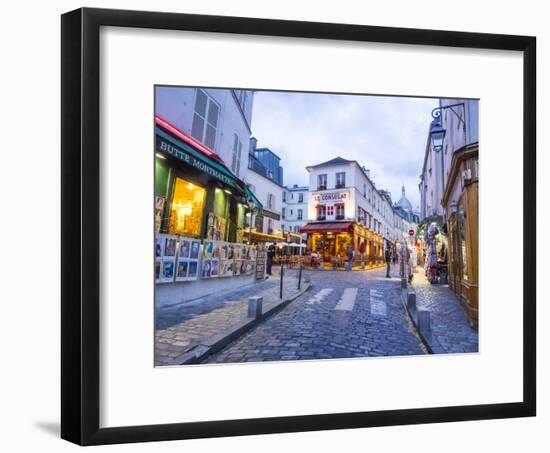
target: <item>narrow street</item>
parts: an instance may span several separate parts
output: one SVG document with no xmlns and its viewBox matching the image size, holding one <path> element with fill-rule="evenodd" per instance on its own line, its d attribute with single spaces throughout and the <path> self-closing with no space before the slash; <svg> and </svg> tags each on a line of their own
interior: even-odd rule
<svg viewBox="0 0 550 453">
<path fill-rule="evenodd" d="M 392 278 L 386 278 L 384 269 L 363 272 L 323 271 L 312 272 L 312 288 L 274 316 L 209 358 L 207 363 L 213 363 L 338 358 L 377 356 L 418 355 L 427 353 L 412 329 L 400 299 L 400 283 L 397 266 L 392 266 Z"/>
</svg>

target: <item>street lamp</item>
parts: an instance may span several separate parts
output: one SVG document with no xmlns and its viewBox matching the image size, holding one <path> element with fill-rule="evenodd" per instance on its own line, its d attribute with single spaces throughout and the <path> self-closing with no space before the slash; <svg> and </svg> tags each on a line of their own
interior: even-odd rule
<svg viewBox="0 0 550 453">
<path fill-rule="evenodd" d="M 441 151 L 446 131 L 442 126 L 438 118 L 436 118 L 432 121 L 431 126 L 430 133 L 432 144 L 434 151 Z M 433 116 L 433 111 L 432 114 Z"/>
<path fill-rule="evenodd" d="M 461 102 L 463 103 L 459 103 L 444 105 L 442 105 L 433 109 L 431 113 L 433 120 L 431 124 L 431 128 L 430 133 L 434 150 L 439 151 L 442 149 L 443 141 L 445 136 L 446 130 L 442 127 L 441 120 L 441 115 L 442 111 L 448 109 L 457 117 L 459 124 L 462 123 L 463 130 L 465 130 L 465 124 L 464 120 L 465 112 L 465 103 Z M 457 113 L 456 108 L 462 107 L 464 115 L 462 116 Z"/>
<path fill-rule="evenodd" d="M 445 190 L 444 171 L 444 158 L 442 150 L 443 148 L 443 143 L 446 131 L 442 126 L 439 118 L 441 114 L 439 109 L 439 114 L 435 116 L 434 115 L 435 110 L 431 112 L 434 118 L 432 121 L 430 131 L 430 136 L 434 152 L 440 154 L 441 158 L 441 182 L 442 187 L 441 198 Z"/>
<path fill-rule="evenodd" d="M 247 205 L 249 209 L 250 218 L 249 223 L 248 245 L 252 244 L 251 236 L 252 230 L 252 223 L 254 211 L 255 203 L 251 200 L 247 200 Z"/>
<path fill-rule="evenodd" d="M 431 123 L 430 132 L 430 137 L 434 152 L 440 153 L 441 159 L 441 179 L 442 191 L 441 196 L 442 198 L 445 191 L 445 178 L 443 148 L 443 144 L 446 132 L 441 123 L 441 115 L 442 111 L 448 109 L 458 118 L 459 124 L 462 123 L 462 128 L 465 132 L 465 123 L 464 119 L 465 115 L 465 102 L 460 103 L 441 105 L 433 109 L 431 115 L 433 119 Z M 459 115 L 456 110 L 460 106 L 463 110 L 463 116 Z"/>
</svg>

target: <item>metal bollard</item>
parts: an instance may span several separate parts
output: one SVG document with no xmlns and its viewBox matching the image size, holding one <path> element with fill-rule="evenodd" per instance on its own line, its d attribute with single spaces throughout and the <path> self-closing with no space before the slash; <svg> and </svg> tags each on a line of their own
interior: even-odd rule
<svg viewBox="0 0 550 453">
<path fill-rule="evenodd" d="M 251 318 L 257 319 L 261 318 L 262 314 L 262 310 L 263 298 L 262 296 L 252 296 L 254 297 L 249 297 L 248 302 L 248 317 Z"/>
<path fill-rule="evenodd" d="M 407 294 L 407 307 L 409 311 L 413 311 L 416 310 L 416 293 L 413 291 L 409 291 Z"/>
<path fill-rule="evenodd" d="M 431 313 L 429 309 L 423 308 L 418 308 L 417 313 L 417 322 L 418 328 L 421 333 L 423 333 L 431 331 Z"/>
<path fill-rule="evenodd" d="M 303 267 L 301 263 L 299 268 L 298 283 L 298 288 L 296 289 L 300 290 L 301 286 L 302 273 L 302 269 Z"/>
<path fill-rule="evenodd" d="M 281 264 L 280 279 L 280 299 L 284 298 L 283 297 L 283 281 L 284 269 L 283 264 Z"/>
<path fill-rule="evenodd" d="M 407 279 L 405 278 L 401 278 L 401 288 L 407 288 Z"/>
</svg>

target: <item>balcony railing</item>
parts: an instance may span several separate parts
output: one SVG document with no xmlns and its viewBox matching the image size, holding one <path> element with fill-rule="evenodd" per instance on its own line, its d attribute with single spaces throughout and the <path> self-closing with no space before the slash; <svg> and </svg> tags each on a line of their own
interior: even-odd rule
<svg viewBox="0 0 550 453">
<path fill-rule="evenodd" d="M 325 190 L 327 189 L 327 185 L 325 184 L 320 184 L 317 186 L 317 190 Z"/>
</svg>

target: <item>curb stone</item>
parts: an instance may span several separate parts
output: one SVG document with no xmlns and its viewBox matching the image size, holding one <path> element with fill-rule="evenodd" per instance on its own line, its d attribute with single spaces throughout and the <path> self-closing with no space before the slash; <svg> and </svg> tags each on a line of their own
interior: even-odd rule
<svg viewBox="0 0 550 453">
<path fill-rule="evenodd" d="M 258 318 L 246 318 L 232 325 L 232 326 L 218 334 L 205 339 L 188 351 L 180 355 L 170 362 L 161 366 L 171 366 L 189 364 L 197 364 L 202 363 L 205 359 L 221 350 L 230 343 L 242 336 L 256 326 L 281 310 L 297 298 L 309 290 L 312 285 L 306 282 L 303 288 L 292 296 L 271 307 L 267 310 Z"/>
<path fill-rule="evenodd" d="M 442 347 L 437 339 L 433 335 L 431 331 L 428 332 L 420 330 L 418 326 L 417 307 L 410 308 L 407 302 L 407 293 L 412 292 L 416 293 L 415 289 L 410 287 L 401 289 L 401 300 L 406 311 L 419 337 L 429 353 L 430 354 L 444 354 L 448 352 Z"/>
</svg>

